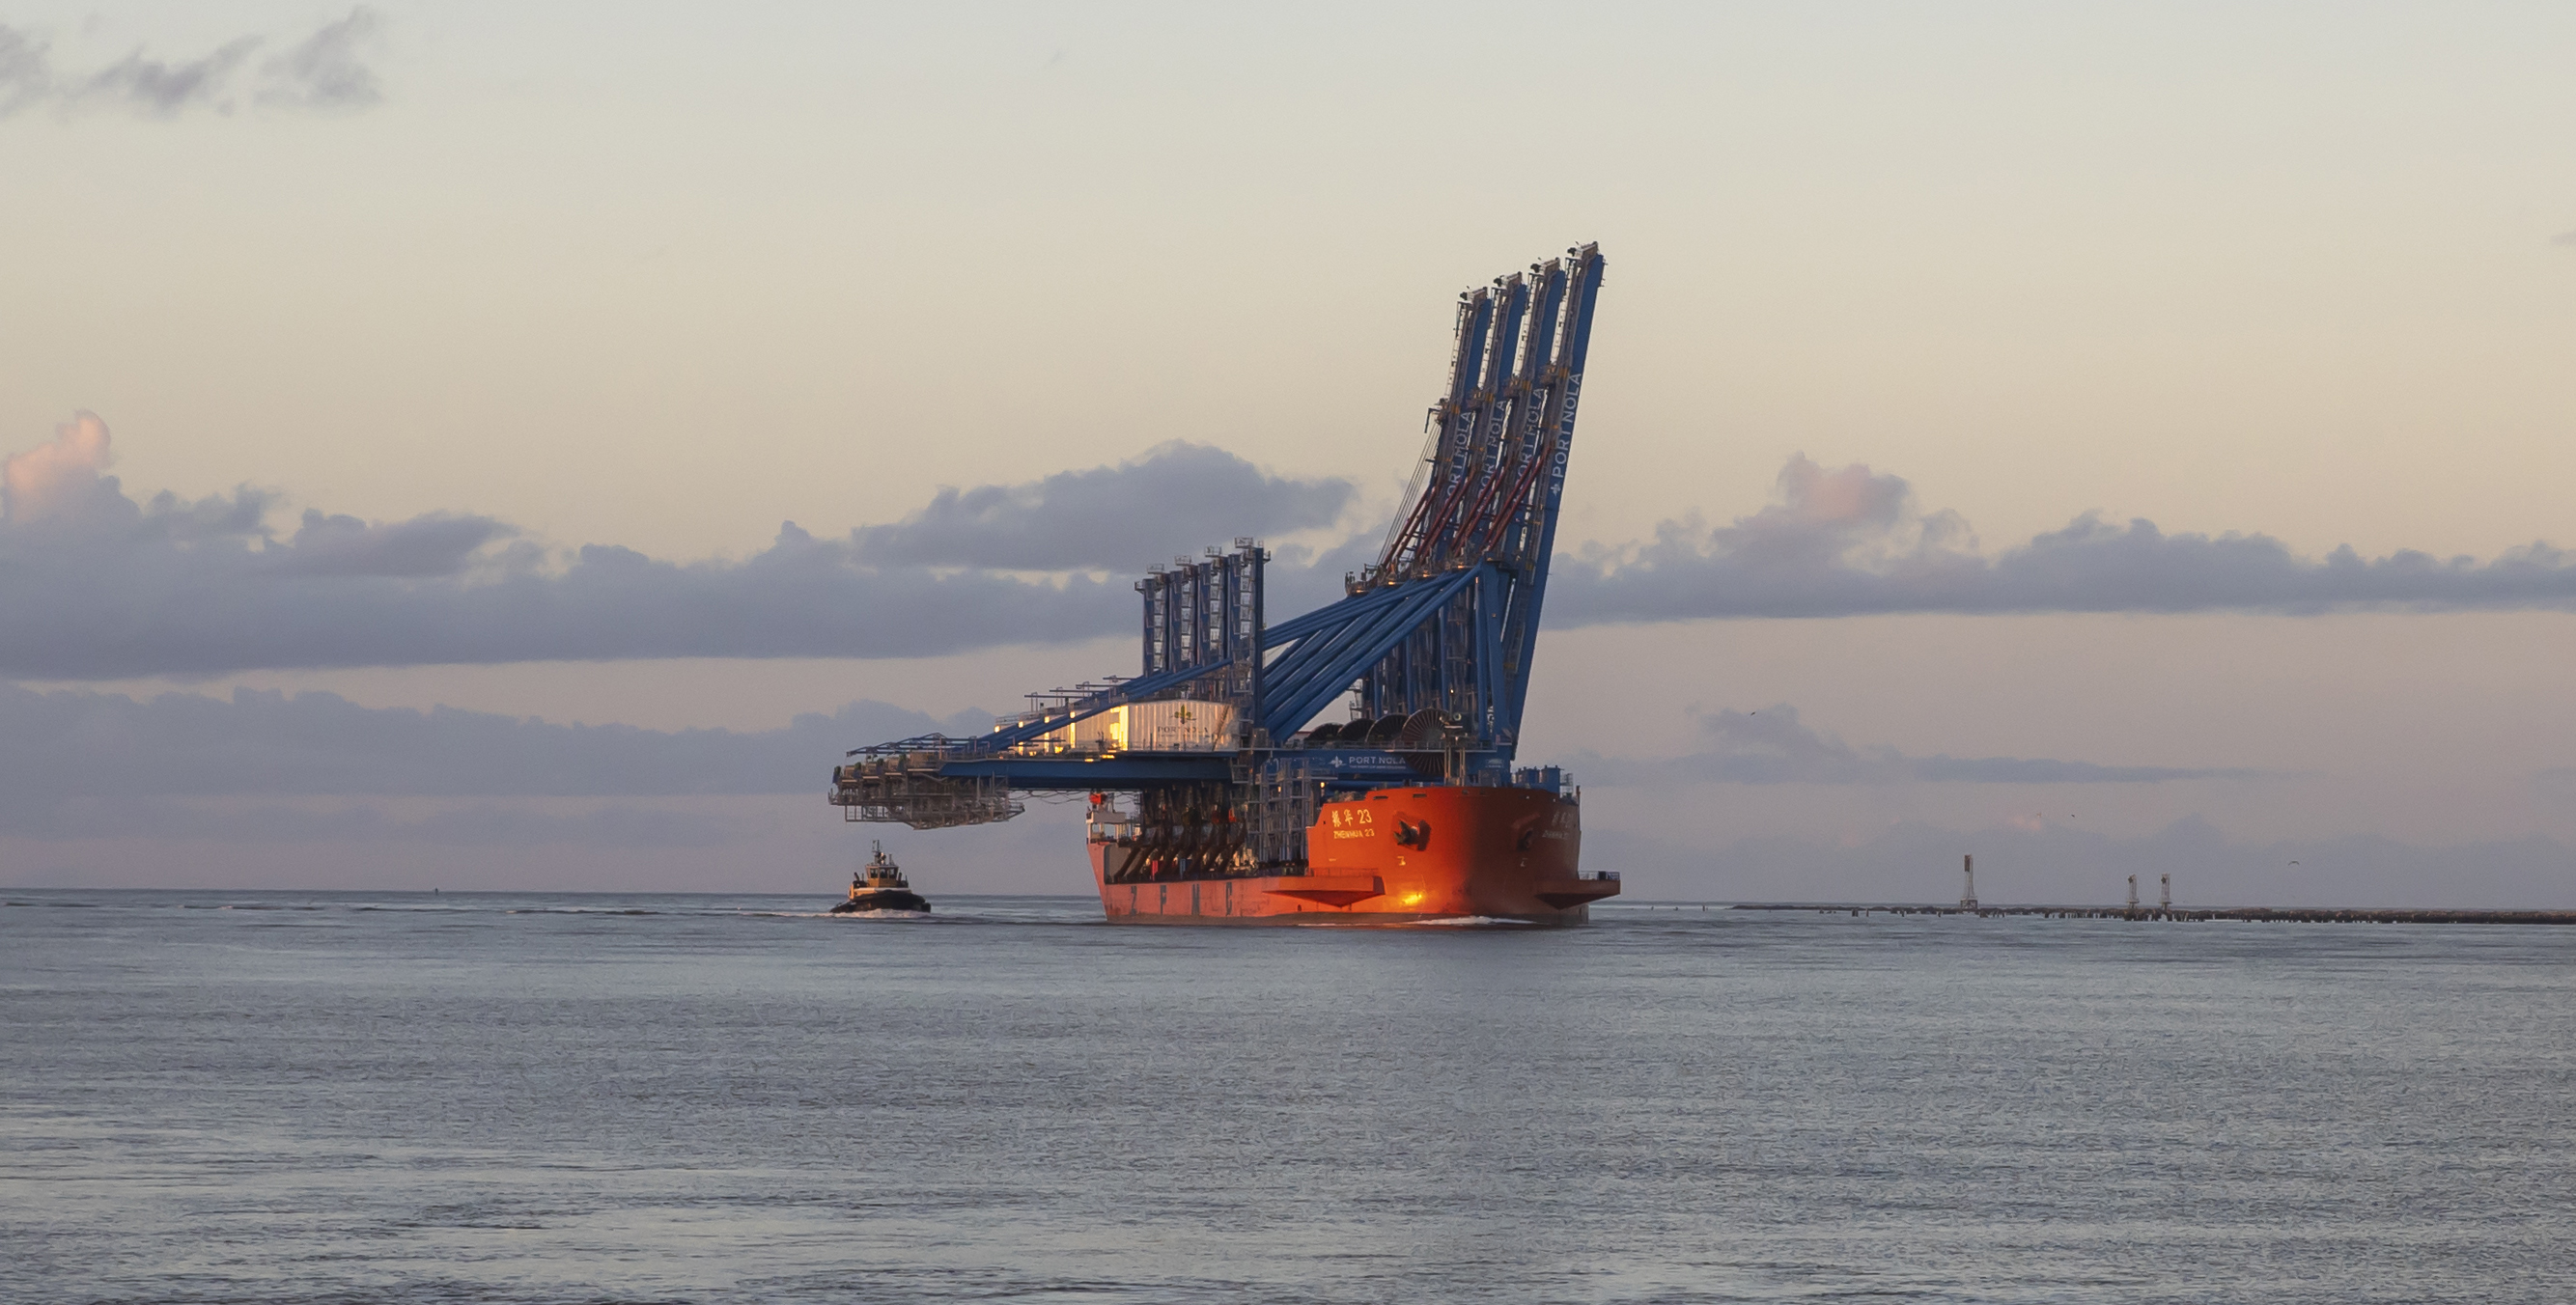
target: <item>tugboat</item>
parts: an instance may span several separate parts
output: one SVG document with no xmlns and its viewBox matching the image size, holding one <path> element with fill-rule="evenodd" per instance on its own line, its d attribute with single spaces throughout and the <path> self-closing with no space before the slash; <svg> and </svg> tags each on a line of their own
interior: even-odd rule
<svg viewBox="0 0 2576 1305">
<path fill-rule="evenodd" d="M 833 914 L 885 911 L 931 912 L 928 901 L 912 891 L 896 863 L 883 852 L 881 842 L 872 841 L 872 854 L 865 867 L 854 875 L 847 900 L 830 908 Z"/>
</svg>

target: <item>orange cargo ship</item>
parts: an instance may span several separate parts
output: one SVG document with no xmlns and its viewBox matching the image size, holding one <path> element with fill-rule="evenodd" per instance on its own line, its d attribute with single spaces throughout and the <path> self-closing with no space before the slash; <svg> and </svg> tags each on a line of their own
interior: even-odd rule
<svg viewBox="0 0 2576 1305">
<path fill-rule="evenodd" d="M 1029 695 L 1029 708 L 970 738 L 934 733 L 853 750 L 833 769 L 830 799 L 849 820 L 939 829 L 1011 820 L 1027 795 L 1089 794 L 1091 869 L 1108 921 L 1173 924 L 1576 924 L 1621 887 L 1615 874 L 1581 874 L 1579 796 L 1556 766 L 1518 767 L 1524 713 L 1604 263 L 1597 244 L 1583 244 L 1458 294 L 1447 382 L 1425 417 L 1425 442 L 1403 504 L 1373 562 L 1343 574 L 1341 598 L 1284 621 L 1272 621 L 1264 594 L 1270 553 L 1250 535 L 1149 569 L 1141 580 L 1138 673 Z M 1316 723 L 1346 697 L 1348 719 Z"/>
<path fill-rule="evenodd" d="M 1579 802 L 1573 797 L 1526 787 L 1439 786 L 1381 789 L 1323 804 L 1304 838 L 1309 851 L 1304 874 L 1172 877 L 1147 852 L 1127 819 L 1095 809 L 1089 845 L 1094 876 L 1108 920 L 1122 923 L 1403 925 L 1444 921 L 1539 925 L 1582 924 L 1591 902 L 1619 893 L 1616 874 L 1583 877 L 1578 870 L 1580 839 Z"/>
</svg>

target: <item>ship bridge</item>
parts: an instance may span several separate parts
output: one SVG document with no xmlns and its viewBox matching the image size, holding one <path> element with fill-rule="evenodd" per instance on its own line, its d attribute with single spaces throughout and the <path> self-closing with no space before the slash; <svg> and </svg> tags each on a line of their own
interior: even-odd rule
<svg viewBox="0 0 2576 1305">
<path fill-rule="evenodd" d="M 1298 873 L 1305 864 L 1304 836 L 1320 804 L 1356 791 L 1430 783 L 1560 787 L 1556 769 L 1513 769 L 1604 261 L 1592 243 L 1459 294 L 1447 382 L 1428 412 L 1422 457 L 1375 562 L 1346 578 L 1340 601 L 1271 625 L 1262 603 L 1266 551 L 1250 537 L 1153 570 L 1136 583 L 1142 613 L 1140 672 L 1031 695 L 1029 709 L 972 738 L 925 735 L 852 750 L 833 770 L 830 799 L 848 819 L 936 828 L 1009 820 L 1031 793 L 1091 793 L 1095 824 L 1124 826 L 1122 837 L 1172 838 L 1202 874 Z M 1346 719 L 1318 720 L 1347 696 Z"/>
</svg>

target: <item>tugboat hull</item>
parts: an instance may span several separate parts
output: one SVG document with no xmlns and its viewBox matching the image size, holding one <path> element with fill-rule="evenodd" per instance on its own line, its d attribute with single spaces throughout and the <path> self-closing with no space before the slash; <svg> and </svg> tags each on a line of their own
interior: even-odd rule
<svg viewBox="0 0 2576 1305">
<path fill-rule="evenodd" d="M 862 891 L 849 900 L 831 907 L 830 914 L 860 913 L 878 911 L 899 911 L 927 913 L 932 909 L 928 901 L 915 893 L 901 890 Z"/>
</svg>

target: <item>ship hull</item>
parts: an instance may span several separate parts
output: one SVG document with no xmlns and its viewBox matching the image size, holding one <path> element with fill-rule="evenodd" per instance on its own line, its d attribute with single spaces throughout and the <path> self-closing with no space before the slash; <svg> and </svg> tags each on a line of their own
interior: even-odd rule
<svg viewBox="0 0 2576 1305">
<path fill-rule="evenodd" d="M 1133 849 L 1105 839 L 1090 842 L 1092 867 L 1106 917 L 1113 923 L 1197 925 L 1301 925 L 1390 926 L 1458 923 L 1561 927 L 1586 922 L 1590 902 L 1618 893 L 1617 879 L 1579 877 L 1579 807 L 1544 790 L 1502 787 L 1432 787 L 1379 790 L 1354 800 L 1327 803 L 1307 835 L 1309 863 L 1305 875 L 1155 878 L 1141 872 Z"/>
<path fill-rule="evenodd" d="M 927 913 L 931 910 L 930 904 L 916 893 L 898 889 L 864 890 L 853 895 L 850 899 L 832 907 L 830 913 L 837 914 L 882 911 L 897 911 Z"/>
</svg>

